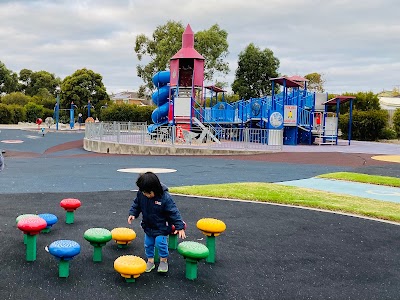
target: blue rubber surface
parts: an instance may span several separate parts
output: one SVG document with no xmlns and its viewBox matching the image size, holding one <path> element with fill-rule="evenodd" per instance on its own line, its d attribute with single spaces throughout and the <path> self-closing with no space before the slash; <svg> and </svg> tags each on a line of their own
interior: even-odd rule
<svg viewBox="0 0 400 300">
<path fill-rule="evenodd" d="M 385 201 L 400 203 L 400 188 L 391 187 L 368 184 L 362 183 L 342 181 L 336 180 L 332 180 L 321 178 L 311 178 L 307 179 L 304 179 L 292 181 L 284 181 L 277 184 L 292 186 L 307 188 L 336 193 L 349 195 L 378 200 Z"/>
</svg>

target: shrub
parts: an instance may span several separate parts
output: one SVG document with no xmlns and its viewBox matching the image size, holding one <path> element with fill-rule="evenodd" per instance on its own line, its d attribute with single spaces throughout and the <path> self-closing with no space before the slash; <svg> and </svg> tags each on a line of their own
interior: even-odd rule
<svg viewBox="0 0 400 300">
<path fill-rule="evenodd" d="M 138 113 L 138 119 L 134 121 L 137 122 L 143 122 L 152 123 L 151 116 L 155 108 L 154 106 L 137 106 L 136 109 Z"/>
<path fill-rule="evenodd" d="M 12 113 L 8 106 L 9 105 L 7 105 L 0 103 L 0 123 L 3 124 L 11 124 L 12 122 Z"/>
<path fill-rule="evenodd" d="M 387 127 L 382 129 L 379 135 L 379 139 L 390 140 L 395 139 L 397 138 L 397 134 L 395 130 L 391 128 Z"/>
<path fill-rule="evenodd" d="M 393 125 L 395 132 L 396 130 L 397 136 L 398 137 L 400 138 L 400 108 L 397 108 L 394 114 L 393 119 Z"/>
<path fill-rule="evenodd" d="M 23 106 L 17 105 L 8 105 L 8 107 L 10 111 L 12 116 L 11 121 L 11 123 L 16 124 L 19 122 L 23 122 L 26 121 L 26 110 Z"/>
<path fill-rule="evenodd" d="M 351 137 L 355 140 L 374 141 L 379 139 L 379 136 L 383 129 L 387 127 L 388 119 L 388 115 L 387 111 L 381 110 L 372 110 L 368 111 L 353 111 L 352 129 L 352 133 Z M 345 114 L 340 116 L 339 127 L 342 130 L 343 138 L 348 138 L 348 132 L 349 114 Z"/>
<path fill-rule="evenodd" d="M 10 94 L 9 94 L 2 97 L 1 101 L 5 104 L 15 104 L 23 106 L 32 101 L 32 98 L 30 96 L 26 96 L 26 95 L 20 92 L 15 92 Z"/>
<path fill-rule="evenodd" d="M 30 102 L 26 105 L 25 105 L 27 121 L 30 122 L 36 122 L 36 119 L 39 118 L 43 118 L 44 109 L 42 105 L 38 105 L 32 102 Z"/>
<path fill-rule="evenodd" d="M 102 122 L 103 121 L 136 122 L 151 122 L 151 114 L 155 107 L 144 106 L 140 106 L 125 104 L 112 104 L 106 108 L 101 110 L 100 118 Z"/>
</svg>

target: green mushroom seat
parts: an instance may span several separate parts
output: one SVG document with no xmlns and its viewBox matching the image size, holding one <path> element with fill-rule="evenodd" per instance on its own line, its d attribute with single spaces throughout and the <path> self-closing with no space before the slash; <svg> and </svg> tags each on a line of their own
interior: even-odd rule
<svg viewBox="0 0 400 300">
<path fill-rule="evenodd" d="M 92 228 L 85 231 L 84 236 L 85 239 L 90 242 L 90 243 L 94 248 L 93 257 L 93 261 L 96 262 L 101 262 L 102 260 L 102 247 L 107 244 L 106 243 L 112 239 L 112 235 L 110 231 L 104 228 Z"/>
<path fill-rule="evenodd" d="M 197 242 L 189 241 L 184 241 L 179 244 L 177 248 L 178 252 L 185 258 L 186 262 L 186 279 L 193 280 L 197 278 L 197 263 L 199 260 L 207 258 L 209 254 L 209 249 L 204 245 Z"/>
</svg>

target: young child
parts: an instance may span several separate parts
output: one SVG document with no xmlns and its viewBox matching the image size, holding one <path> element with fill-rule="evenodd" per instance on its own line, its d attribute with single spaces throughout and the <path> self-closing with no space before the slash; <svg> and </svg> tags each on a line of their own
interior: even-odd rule
<svg viewBox="0 0 400 300">
<path fill-rule="evenodd" d="M 168 189 L 165 185 L 161 184 L 159 178 L 153 172 L 146 172 L 138 177 L 136 183 L 139 189 L 129 212 L 128 222 L 129 224 L 142 213 L 142 218 L 141 225 L 145 233 L 144 248 L 145 246 L 145 254 L 147 258 L 147 265 L 146 272 L 150 272 L 155 268 L 154 257 L 155 246 L 159 249 L 160 263 L 158 267 L 158 272 L 168 272 L 168 249 L 167 236 L 172 232 L 172 224 L 176 229 L 174 233 L 178 234 L 179 238 L 185 239 L 186 235 L 184 229 L 184 223 L 176 205 L 168 191 Z"/>
</svg>

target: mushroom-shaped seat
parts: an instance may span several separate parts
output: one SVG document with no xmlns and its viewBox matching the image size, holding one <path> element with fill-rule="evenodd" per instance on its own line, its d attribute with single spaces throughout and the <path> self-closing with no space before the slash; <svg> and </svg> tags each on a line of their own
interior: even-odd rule
<svg viewBox="0 0 400 300">
<path fill-rule="evenodd" d="M 41 231 L 45 233 L 50 232 L 52 226 L 56 223 L 57 223 L 58 219 L 54 214 L 46 213 L 42 213 L 44 214 L 39 214 L 38 216 L 46 221 L 47 225 L 45 229 L 44 229 Z"/>
<path fill-rule="evenodd" d="M 47 224 L 45 220 L 39 217 L 35 216 L 31 217 L 29 217 L 21 219 L 17 224 L 17 227 L 26 234 L 31 235 L 35 235 L 39 234 L 41 230 L 47 227 Z"/>
<path fill-rule="evenodd" d="M 26 261 L 36 261 L 36 235 L 40 233 L 44 229 L 46 228 L 47 224 L 45 220 L 36 216 L 24 218 L 18 221 L 17 226 L 20 230 L 24 232 L 26 239 Z"/>
<path fill-rule="evenodd" d="M 19 215 L 16 219 L 16 223 L 17 225 L 19 221 L 25 218 L 32 217 L 39 217 L 38 215 L 34 214 L 21 214 L 23 215 Z M 27 244 L 27 234 L 24 234 L 24 244 Z"/>
<path fill-rule="evenodd" d="M 16 219 L 16 223 L 17 225 L 19 221 L 25 218 L 32 217 L 40 217 L 36 214 L 21 214 L 23 215 L 19 215 Z"/>
<path fill-rule="evenodd" d="M 74 257 L 80 253 L 80 246 L 77 242 L 70 240 L 57 240 L 50 244 L 48 248 L 50 254 L 52 254 L 55 258 L 59 260 L 59 277 L 69 277 L 69 263 Z"/>
<path fill-rule="evenodd" d="M 197 223 L 197 228 L 202 231 L 204 235 L 211 236 L 217 236 L 221 234 L 222 232 L 226 230 L 226 226 L 224 222 L 220 220 L 212 218 L 201 218 Z"/>
<path fill-rule="evenodd" d="M 67 198 L 62 200 L 61 199 L 60 206 L 63 208 L 68 211 L 73 211 L 80 207 L 81 205 L 81 203 L 79 199 L 71 198 Z"/>
<path fill-rule="evenodd" d="M 130 242 L 136 238 L 136 233 L 132 229 L 124 227 L 119 227 L 112 230 L 111 229 L 112 239 L 117 243 L 119 248 L 122 248 L 127 246 Z"/>
<path fill-rule="evenodd" d="M 146 262 L 141 258 L 137 256 L 129 255 L 124 255 L 126 256 L 121 256 L 117 258 L 114 262 L 114 269 L 124 277 L 127 282 L 135 282 L 135 279 L 139 277 L 146 269 Z"/>
<path fill-rule="evenodd" d="M 93 257 L 93 261 L 97 262 L 101 262 L 102 260 L 102 248 L 107 242 L 111 240 L 112 236 L 111 232 L 108 230 L 104 228 L 92 228 L 85 231 L 84 236 L 85 239 L 90 242 L 90 243 L 94 248 Z"/>
<path fill-rule="evenodd" d="M 179 244 L 177 248 L 178 252 L 185 258 L 186 262 L 186 279 L 193 280 L 197 278 L 197 262 L 202 259 L 207 258 L 209 254 L 209 249 L 204 245 L 197 242 L 189 241 L 184 241 Z"/>
<path fill-rule="evenodd" d="M 197 228 L 201 230 L 206 236 L 206 244 L 210 252 L 209 256 L 205 259 L 209 263 L 215 263 L 216 251 L 216 246 L 215 237 L 219 235 L 224 231 L 226 230 L 226 226 L 224 222 L 220 220 L 212 218 L 202 218 L 204 219 L 200 219 L 197 223 Z"/>
<path fill-rule="evenodd" d="M 74 211 L 81 206 L 81 203 L 79 199 L 71 198 L 67 198 L 62 200 L 61 199 L 60 206 L 66 210 L 66 223 L 69 224 L 73 224 L 74 222 Z"/>
</svg>

